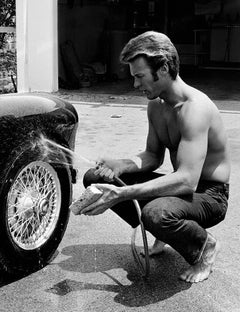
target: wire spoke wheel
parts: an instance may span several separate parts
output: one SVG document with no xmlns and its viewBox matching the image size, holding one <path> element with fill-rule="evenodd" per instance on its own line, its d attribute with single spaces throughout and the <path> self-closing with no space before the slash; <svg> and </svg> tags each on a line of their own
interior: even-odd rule
<svg viewBox="0 0 240 312">
<path fill-rule="evenodd" d="M 57 174 L 53 167 L 48 164 L 48 163 L 40 161 L 33 161 L 26 166 L 18 173 L 9 190 L 7 201 L 7 220 L 8 230 L 15 244 L 25 250 L 34 250 L 40 247 L 47 242 L 55 229 L 58 221 L 61 208 L 61 185 Z"/>
</svg>

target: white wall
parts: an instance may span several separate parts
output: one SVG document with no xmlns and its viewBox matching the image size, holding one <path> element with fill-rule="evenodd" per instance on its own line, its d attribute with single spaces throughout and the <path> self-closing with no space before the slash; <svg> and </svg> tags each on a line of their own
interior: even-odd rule
<svg viewBox="0 0 240 312">
<path fill-rule="evenodd" d="M 57 0 L 16 0 L 16 29 L 17 51 L 17 82 L 18 92 L 30 92 L 39 91 L 52 92 L 58 90 L 58 57 L 57 12 Z"/>
</svg>

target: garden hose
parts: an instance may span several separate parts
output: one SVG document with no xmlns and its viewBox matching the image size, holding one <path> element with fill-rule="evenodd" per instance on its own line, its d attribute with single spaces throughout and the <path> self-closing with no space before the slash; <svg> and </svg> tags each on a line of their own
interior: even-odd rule
<svg viewBox="0 0 240 312">
<path fill-rule="evenodd" d="M 143 222 L 142 223 L 141 216 L 141 209 L 139 204 L 137 200 L 135 199 L 133 200 L 134 206 L 135 206 L 139 221 L 142 235 L 144 250 L 145 258 L 145 267 L 141 260 L 136 248 L 136 244 L 135 243 L 138 227 L 134 228 L 133 231 L 131 239 L 131 248 L 133 256 L 138 265 L 143 277 L 147 278 L 149 275 L 150 271 L 150 267 L 149 254 L 147 238 L 146 233 Z M 122 186 L 126 186 L 126 184 L 118 177 L 114 177 L 115 181 L 118 183 Z"/>
</svg>

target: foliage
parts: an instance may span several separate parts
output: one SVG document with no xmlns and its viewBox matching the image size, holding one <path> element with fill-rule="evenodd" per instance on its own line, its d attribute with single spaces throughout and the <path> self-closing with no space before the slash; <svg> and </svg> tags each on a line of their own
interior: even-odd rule
<svg viewBox="0 0 240 312">
<path fill-rule="evenodd" d="M 16 13 L 15 4 L 15 0 L 0 0 L 0 26 L 6 26 L 4 27 L 13 26 L 14 28 L 15 24 L 15 17 Z M 6 38 L 6 33 L 0 33 L 0 49 L 2 48 L 5 42 Z"/>
<path fill-rule="evenodd" d="M 16 16 L 15 9 L 15 0 L 0 0 L 0 26 L 15 26 L 15 14 Z"/>
<path fill-rule="evenodd" d="M 11 72 L 14 74 L 16 74 L 16 53 L 10 50 L 6 51 L 0 51 L 0 71 L 4 71 Z"/>
<path fill-rule="evenodd" d="M 7 45 L 9 39 L 10 41 L 14 34 L 4 33 L 0 33 L 0 68 L 1 78 L 0 89 L 0 93 L 16 92 L 16 88 L 14 80 L 14 77 L 16 77 L 16 50 L 7 50 Z M 16 14 L 15 3 L 16 0 L 0 0 L 0 27 L 15 27 L 15 18 Z"/>
<path fill-rule="evenodd" d="M 1 75 L 0 84 L 0 93 L 3 93 L 16 92 L 16 84 L 14 80 L 15 79 L 16 79 L 17 68 L 16 59 L 16 51 L 6 50 L 0 50 L 0 73 L 5 74 L 5 76 Z"/>
</svg>

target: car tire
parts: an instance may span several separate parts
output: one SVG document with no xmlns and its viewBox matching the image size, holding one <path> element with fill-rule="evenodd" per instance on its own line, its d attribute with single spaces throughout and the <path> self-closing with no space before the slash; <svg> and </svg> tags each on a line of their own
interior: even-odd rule
<svg viewBox="0 0 240 312">
<path fill-rule="evenodd" d="M 43 155 L 41 149 L 32 146 L 20 151 L 17 148 L 10 156 L 3 179 L 1 179 L 0 205 L 0 264 L 3 269 L 9 273 L 16 275 L 28 274 L 37 270 L 43 267 L 50 262 L 60 243 L 65 232 L 69 218 L 69 208 L 72 198 L 72 187 L 69 168 L 66 161 L 55 162 L 55 156 L 47 155 Z M 55 151 L 59 155 L 59 151 Z"/>
</svg>

